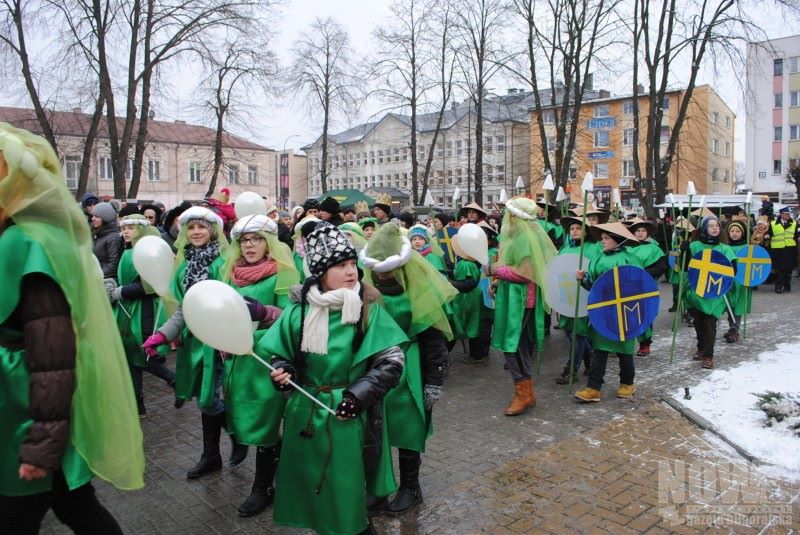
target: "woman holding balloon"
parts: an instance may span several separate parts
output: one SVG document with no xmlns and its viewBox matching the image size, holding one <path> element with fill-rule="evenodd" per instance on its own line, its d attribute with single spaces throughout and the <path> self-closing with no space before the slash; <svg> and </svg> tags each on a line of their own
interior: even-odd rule
<svg viewBox="0 0 800 535">
<path fill-rule="evenodd" d="M 139 239 L 145 236 L 159 236 L 159 230 L 151 225 L 145 215 L 131 214 L 120 222 L 121 233 L 125 243 L 125 249 L 120 259 L 117 274 L 119 285 L 109 291 L 109 298 L 115 305 L 115 314 L 131 372 L 139 415 L 143 418 L 146 414 L 142 389 L 142 375 L 145 370 L 162 379 L 170 386 L 175 387 L 175 373 L 164 365 L 164 355 L 146 356 L 141 347 L 147 336 L 152 333 L 155 325 L 165 321 L 163 306 L 156 306 L 158 299 L 150 285 L 143 281 L 135 268 L 133 258 L 133 249 Z"/>
<path fill-rule="evenodd" d="M 250 495 L 237 511 L 241 517 L 250 517 L 264 510 L 274 499 L 273 481 L 280 451 L 279 430 L 285 403 L 284 395 L 274 387 L 267 369 L 249 355 L 235 355 L 225 360 L 224 389 L 228 427 L 238 442 L 256 447 L 255 478 Z M 253 215 L 240 218 L 231 230 L 231 246 L 226 254 L 227 258 L 223 271 L 223 281 L 227 282 L 247 301 L 252 320 L 260 322 L 254 336 L 258 340 L 289 303 L 289 289 L 300 281 L 289 248 L 279 240 L 277 224 L 265 215 Z"/>
<path fill-rule="evenodd" d="M 201 413 L 203 440 L 203 453 L 199 462 L 187 474 L 187 478 L 195 479 L 222 468 L 222 462 L 219 449 L 219 441 L 222 427 L 226 424 L 225 405 L 221 398 L 221 390 L 223 363 L 218 352 L 202 342 L 184 327 L 183 309 L 180 305 L 174 314 L 142 345 L 146 353 L 151 357 L 158 354 L 158 347 L 182 336 L 183 342 L 176 356 L 176 398 L 183 400 L 197 398 Z M 181 304 L 187 290 L 196 283 L 209 279 L 220 279 L 224 261 L 220 253 L 228 246 L 222 230 L 222 220 L 208 208 L 195 206 L 182 213 L 179 218 L 180 231 L 175 245 L 178 251 L 177 264 L 172 283 L 172 293 Z M 236 465 L 242 462 L 247 454 L 247 447 L 233 441 L 230 465 Z"/>
</svg>

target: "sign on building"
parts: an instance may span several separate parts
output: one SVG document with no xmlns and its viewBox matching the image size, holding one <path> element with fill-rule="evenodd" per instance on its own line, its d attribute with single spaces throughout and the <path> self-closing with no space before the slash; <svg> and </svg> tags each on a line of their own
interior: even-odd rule
<svg viewBox="0 0 800 535">
<path fill-rule="evenodd" d="M 599 118 L 591 118 L 587 120 L 587 128 L 593 129 L 606 128 L 612 128 L 616 127 L 616 117 L 601 117 Z"/>
<path fill-rule="evenodd" d="M 614 151 L 593 151 L 588 153 L 589 160 L 614 158 Z"/>
</svg>

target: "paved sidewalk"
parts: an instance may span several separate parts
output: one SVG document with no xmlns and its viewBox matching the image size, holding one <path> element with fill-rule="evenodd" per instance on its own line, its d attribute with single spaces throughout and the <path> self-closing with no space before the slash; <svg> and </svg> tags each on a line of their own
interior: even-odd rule
<svg viewBox="0 0 800 535">
<path fill-rule="evenodd" d="M 568 387 L 555 385 L 553 380 L 565 364 L 569 348 L 564 333 L 554 328 L 546 342 L 536 383 L 539 401 L 535 410 L 511 419 L 501 413 L 513 394 L 513 384 L 498 352 L 481 364 L 460 363 L 461 345 L 457 344 L 443 398 L 435 408 L 435 431 L 423 460 L 421 481 L 426 502 L 400 520 L 382 517 L 376 521 L 379 532 L 394 533 L 694 533 L 700 529 L 686 525 L 686 521 L 723 521 L 719 506 L 751 506 L 750 494 L 769 504 L 790 504 L 791 525 L 770 527 L 769 534 L 800 530 L 799 485 L 773 480 L 755 482 L 747 463 L 714 437 L 703 432 L 659 400 L 677 388 L 691 387 L 709 373 L 691 360 L 695 341 L 693 331 L 685 327 L 679 333 L 674 362 L 669 364 L 672 314 L 666 312 L 671 302 L 670 285 L 662 284 L 662 311 L 656 323 L 652 356 L 636 358 L 638 391 L 632 400 L 615 399 L 618 368 L 610 358 L 603 402 L 588 405 L 576 404 Z M 98 493 L 129 534 L 300 533 L 272 526 L 270 511 L 251 519 L 239 519 L 235 510 L 249 492 L 254 467 L 252 454 L 243 464 L 189 483 L 184 476 L 200 456 L 200 416 L 193 403 L 174 410 L 171 390 L 149 374 L 145 378 L 148 417 L 143 422 L 147 461 L 145 490 L 123 493 L 97 482 Z M 748 318 L 748 339 L 730 346 L 721 340 L 727 325 L 721 322 L 715 361 L 718 367 L 728 368 L 791 339 L 795 333 L 775 333 L 772 327 L 783 318 L 800 315 L 800 303 L 791 294 L 777 295 L 764 288 L 753 295 L 757 314 Z M 68 533 L 50 514 L 42 533 Z M 734 496 L 728 480 L 746 479 L 748 492 Z M 698 488 L 696 474 L 700 469 L 716 470 Z M 710 532 L 750 532 L 737 525 L 710 529 Z M 699 492 L 719 480 L 717 492 Z M 690 467 L 684 477 L 677 460 Z M 586 378 L 580 376 L 576 387 L 583 387 Z M 230 450 L 224 441 L 223 456 Z"/>
</svg>

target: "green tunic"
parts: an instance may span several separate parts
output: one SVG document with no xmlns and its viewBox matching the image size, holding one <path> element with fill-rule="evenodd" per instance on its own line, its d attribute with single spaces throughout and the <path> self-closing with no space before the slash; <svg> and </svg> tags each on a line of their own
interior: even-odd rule
<svg viewBox="0 0 800 535">
<path fill-rule="evenodd" d="M 745 314 L 750 314 L 752 310 L 752 289 L 742 285 L 735 281 L 732 288 L 726 295 L 733 309 L 735 315 L 739 316 Z M 740 245 L 729 245 L 732 251 L 736 254 L 748 245 L 744 243 Z"/>
<path fill-rule="evenodd" d="M 455 339 L 464 338 L 476 338 L 480 331 L 481 310 L 483 306 L 483 296 L 480 288 L 477 286 L 468 292 L 459 294 L 452 300 L 452 309 L 453 331 Z M 461 259 L 457 262 L 454 272 L 454 280 L 461 281 L 472 279 L 476 281 L 480 281 L 481 273 L 475 262 Z"/>
<path fill-rule="evenodd" d="M 517 351 L 523 328 L 530 339 L 536 340 L 538 349 L 541 350 L 544 333 L 544 317 L 543 296 L 540 288 L 536 286 L 536 303 L 532 320 L 523 325 L 527 295 L 527 284 L 507 281 L 500 279 L 498 284 L 495 296 L 495 312 L 491 343 L 492 347 L 507 353 L 513 353 Z"/>
<path fill-rule="evenodd" d="M 299 275 L 301 284 L 305 278 L 304 261 L 303 257 L 295 252 L 292 253 L 294 263 L 297 271 Z"/>
<path fill-rule="evenodd" d="M 217 353 L 215 349 L 204 344 L 189 331 L 188 327 L 184 326 L 182 333 L 182 343 L 177 352 L 176 359 L 176 397 L 187 401 L 197 396 L 200 409 L 212 408 L 213 404 L 215 385 L 214 366 Z M 184 260 L 177 268 L 172 284 L 172 293 L 181 304 L 186 290 L 183 284 L 184 273 L 188 264 Z M 211 263 L 208 270 L 208 280 L 219 280 L 224 261 L 220 255 Z"/>
<path fill-rule="evenodd" d="M 614 267 L 627 265 L 641 267 L 637 257 L 623 247 L 621 250 L 605 253 L 593 260 L 588 267 L 588 272 L 589 280 L 594 282 L 603 274 Z M 636 339 L 631 339 L 624 341 L 612 340 L 604 337 L 598 333 L 595 329 L 591 329 L 590 336 L 593 348 L 621 355 L 630 355 L 634 353 L 635 349 Z"/>
<path fill-rule="evenodd" d="M 20 464 L 19 455 L 22 444 L 33 421 L 29 413 L 29 374 L 23 349 L 11 349 L 23 343 L 23 333 L 6 327 L 0 327 L 0 428 L 3 436 L 0 442 L 0 495 L 13 496 L 25 496 L 50 491 L 52 486 L 52 473 L 41 479 L 26 481 L 19 477 L 18 472 Z M 25 275 L 39 272 L 59 282 L 43 248 L 14 225 L 0 234 L 0 277 L 4 290 L 0 294 L 0 324 L 4 323 L 17 307 L 20 298 L 18 290 Z M 69 440 L 60 466 L 70 489 L 74 489 L 89 482 L 93 476 L 87 464 Z"/>
<path fill-rule="evenodd" d="M 646 242 L 633 246 L 627 248 L 639 261 L 642 267 L 646 268 L 660 261 L 665 257 L 665 253 L 661 248 L 657 241 L 652 238 L 648 238 Z M 637 338 L 641 342 L 647 342 L 652 339 L 652 325 L 641 335 Z"/>
<path fill-rule="evenodd" d="M 684 274 L 685 279 L 684 284 L 684 298 L 688 308 L 696 309 L 705 314 L 719 318 L 726 309 L 725 296 L 714 298 L 702 298 L 691 288 L 688 282 L 688 275 Z M 728 245 L 720 243 L 713 245 L 703 243 L 699 241 L 691 241 L 689 249 L 691 258 L 699 252 L 708 249 L 716 250 L 723 254 L 726 258 L 732 262 L 736 261 L 736 256 L 734 252 Z"/>
<path fill-rule="evenodd" d="M 223 387 L 228 428 L 240 443 L 255 446 L 274 446 L 279 438 L 280 421 L 283 415 L 285 400 L 284 394 L 275 388 L 270 376 L 270 370 L 249 355 L 233 355 L 225 360 Z M 264 305 L 271 305 L 284 308 L 289 304 L 288 296 L 275 294 L 275 285 L 277 277 L 273 275 L 254 284 L 241 287 L 231 284 L 240 295 L 252 297 Z M 268 329 L 259 329 L 254 332 L 254 344 L 266 333 Z"/>
<path fill-rule="evenodd" d="M 445 262 L 443 257 L 435 254 L 431 252 L 424 256 L 424 257 L 435 269 L 441 273 L 446 274 L 447 270 Z"/>
<path fill-rule="evenodd" d="M 351 534 L 363 531 L 367 527 L 366 491 L 375 496 L 387 496 L 396 488 L 391 465 L 391 456 L 388 440 L 383 440 L 380 460 L 374 473 L 365 473 L 362 454 L 366 417 L 363 412 L 357 419 L 341 421 L 331 416 L 303 395 L 295 393 L 289 397 L 285 410 L 283 452 L 291 452 L 281 456 L 278 468 L 273 516 L 275 524 L 312 529 L 321 533 Z M 308 354 L 305 360 L 305 369 L 301 384 L 306 390 L 334 410 L 342 398 L 343 391 L 368 371 L 370 356 L 396 345 L 407 343 L 407 338 L 381 305 L 369 305 L 369 321 L 360 348 L 354 353 L 352 349 L 355 326 L 341 324 L 341 311 L 330 310 L 328 355 Z M 284 310 L 279 319 L 259 341 L 256 353 L 265 358 L 275 355 L 291 361 L 295 360 L 301 325 L 299 304 L 293 304 Z"/>
<path fill-rule="evenodd" d="M 424 452 L 427 438 L 433 434 L 431 412 L 426 410 L 424 406 L 420 351 L 416 336 L 430 326 L 412 325 L 412 319 L 409 299 L 405 293 L 398 295 L 383 295 L 383 305 L 398 325 L 409 337 L 410 341 L 402 346 L 405 354 L 405 364 L 399 384 L 387 394 L 384 403 L 386 424 L 390 446 Z"/>
<path fill-rule="evenodd" d="M 559 251 L 559 255 L 573 254 L 580 255 L 580 244 L 575 245 L 571 244 L 571 239 L 567 238 L 564 244 Z M 587 315 L 579 318 L 578 317 L 576 330 L 577 334 L 583 336 L 589 336 L 589 324 Z M 559 327 L 567 331 L 571 332 L 575 323 L 574 318 L 567 317 L 563 315 L 559 315 Z M 591 261 L 587 254 L 592 248 L 589 247 L 589 242 L 584 247 L 584 258 L 583 265 L 587 266 Z"/>
<path fill-rule="evenodd" d="M 145 354 L 141 347 L 144 342 L 151 333 L 142 333 L 142 318 L 144 307 L 156 307 L 159 311 L 159 317 L 155 319 L 154 325 L 160 325 L 167 319 L 164 307 L 158 305 L 161 299 L 154 295 L 149 295 L 147 298 L 134 300 L 122 299 L 114 306 L 114 310 L 118 326 L 127 358 L 130 365 L 142 368 L 147 364 Z M 120 286 L 132 283 L 140 279 L 133 263 L 133 249 L 129 248 L 124 251 L 120 259 L 118 270 L 118 281 Z M 166 348 L 158 350 L 166 354 Z"/>
</svg>

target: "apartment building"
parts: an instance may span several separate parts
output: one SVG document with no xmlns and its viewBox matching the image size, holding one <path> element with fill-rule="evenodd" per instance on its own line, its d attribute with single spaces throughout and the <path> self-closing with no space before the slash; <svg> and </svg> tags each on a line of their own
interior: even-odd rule
<svg viewBox="0 0 800 535">
<path fill-rule="evenodd" d="M 604 207 L 611 206 L 613 189 L 619 188 L 623 206 L 634 208 L 639 205 L 637 188 L 642 187 L 634 173 L 633 154 L 633 96 L 612 96 L 602 91 L 601 98 L 586 99 L 581 108 L 575 149 L 571 167 L 572 180 L 568 187 L 573 202 L 581 202 L 580 184 L 586 172 L 591 171 L 594 176 L 596 203 Z M 688 180 L 694 181 L 698 193 L 732 194 L 734 187 L 734 136 L 735 114 L 711 87 L 704 85 L 695 88 L 681 130 L 681 134 L 669 174 L 668 191 L 684 194 Z M 541 148 L 545 143 L 552 156 L 555 145 L 555 131 L 553 110 L 547 110 L 543 116 L 547 137 L 544 141 L 539 134 L 537 114 L 531 113 L 531 170 L 533 177 L 532 193 L 539 195 L 546 172 Z M 662 154 L 664 154 L 685 93 L 682 89 L 666 93 L 663 103 L 664 113 L 661 129 Z M 642 130 L 646 129 L 646 115 L 649 108 L 648 99 L 640 96 L 639 103 Z M 639 155 L 643 167 L 645 159 L 645 142 L 640 138 Z"/>
<path fill-rule="evenodd" d="M 169 207 L 186 200 L 200 200 L 204 198 L 213 169 L 213 149 L 215 134 L 213 129 L 180 121 L 173 122 L 152 120 L 148 124 L 148 142 L 146 147 L 140 186 L 137 196 L 140 200 L 158 201 Z M 224 164 L 217 181 L 217 190 L 227 186 L 231 191 L 231 199 L 243 191 L 253 191 L 274 200 L 277 196 L 278 157 L 275 151 L 226 132 L 223 139 Z M 78 110 L 70 112 L 51 111 L 51 121 L 55 132 L 67 186 L 74 191 L 77 187 L 85 138 L 91 116 Z M 103 121 L 93 152 L 87 189 L 101 196 L 113 196 L 113 172 L 108 138 L 102 135 L 108 128 Z M 32 109 L 0 107 L 0 120 L 35 133 L 42 133 Z M 126 179 L 126 188 L 133 166 L 131 158 Z M 302 166 L 298 166 L 301 173 L 306 172 Z"/>
<path fill-rule="evenodd" d="M 796 205 L 798 201 L 795 187 L 785 179 L 790 169 L 800 166 L 800 34 L 789 37 L 756 43 L 749 43 L 747 50 L 746 134 L 745 153 L 745 186 L 755 193 L 768 195 L 775 201 Z"/>
<path fill-rule="evenodd" d="M 377 121 L 361 124 L 329 136 L 328 189 L 358 189 L 364 191 L 374 187 L 390 187 L 411 192 L 410 116 L 390 112 Z M 510 196 L 518 175 L 528 184 L 530 160 L 530 134 L 528 110 L 532 103 L 532 93 L 510 88 L 506 95 L 489 95 L 483 103 L 483 202 L 489 205 L 498 202 L 503 188 Z M 445 112 L 440 133 L 435 145 L 429 189 L 437 206 L 448 207 L 467 204 L 474 194 L 473 175 L 475 156 L 474 142 L 476 119 L 474 106 L 469 100 L 454 105 Z M 436 112 L 418 115 L 418 156 L 420 168 L 424 168 L 432 142 L 437 118 Z M 321 195 L 320 169 L 321 163 L 321 137 L 303 149 L 308 155 L 309 196 Z M 453 195 L 457 188 L 460 193 L 454 204 Z"/>
</svg>

